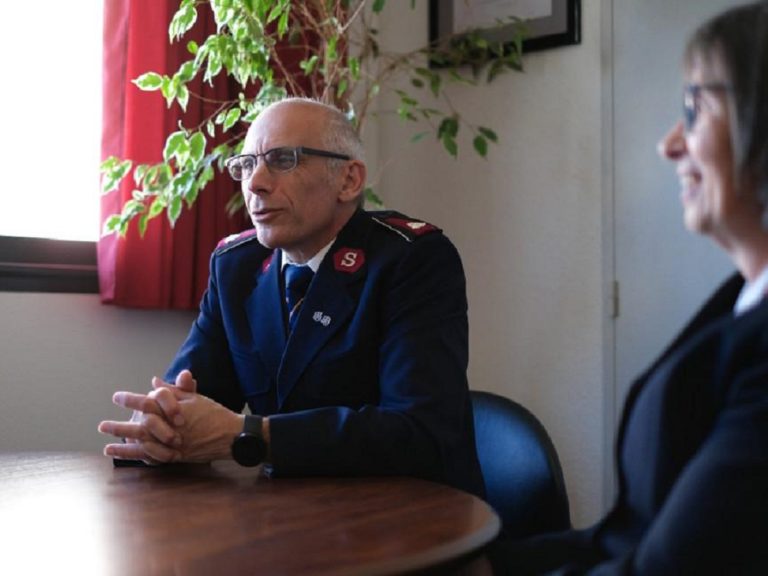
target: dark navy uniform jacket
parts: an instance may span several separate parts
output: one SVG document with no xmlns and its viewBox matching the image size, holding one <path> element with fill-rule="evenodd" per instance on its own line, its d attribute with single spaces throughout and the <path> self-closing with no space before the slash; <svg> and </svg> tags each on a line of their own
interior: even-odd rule
<svg viewBox="0 0 768 576">
<path fill-rule="evenodd" d="M 483 484 L 475 451 L 473 423 L 466 376 L 468 357 L 468 327 L 465 279 L 459 255 L 449 240 L 435 227 L 392 212 L 370 213 L 359 210 L 341 231 L 313 279 L 292 332 L 287 335 L 281 284 L 281 251 L 263 248 L 252 233 L 222 245 L 212 255 L 209 284 L 189 335 L 165 376 L 171 382 L 182 369 L 189 369 L 198 382 L 198 391 L 239 413 L 247 402 L 252 413 L 270 417 L 272 473 L 278 475 L 410 475 L 447 483 L 480 495 Z"/>
<path fill-rule="evenodd" d="M 619 498 L 606 518 L 592 528 L 500 546 L 498 573 L 539 574 L 558 568 L 557 574 L 676 576 L 768 574 L 768 300 L 736 317 L 732 309 L 744 279 L 736 274 L 717 291 L 661 357 L 634 383 L 627 400 L 618 438 Z"/>
</svg>

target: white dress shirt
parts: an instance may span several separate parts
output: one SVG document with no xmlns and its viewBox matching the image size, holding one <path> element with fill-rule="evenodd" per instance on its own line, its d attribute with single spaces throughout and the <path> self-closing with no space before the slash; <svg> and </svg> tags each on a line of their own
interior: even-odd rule
<svg viewBox="0 0 768 576">
<path fill-rule="evenodd" d="M 758 305 L 765 295 L 768 290 L 768 268 L 766 266 L 754 281 L 745 283 L 738 297 L 734 307 L 734 314 L 737 316 L 746 312 Z"/>
</svg>

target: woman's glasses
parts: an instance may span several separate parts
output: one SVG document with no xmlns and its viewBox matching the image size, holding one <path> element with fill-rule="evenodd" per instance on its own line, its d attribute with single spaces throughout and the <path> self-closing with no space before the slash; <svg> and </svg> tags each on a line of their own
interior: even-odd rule
<svg viewBox="0 0 768 576">
<path fill-rule="evenodd" d="M 706 91 L 726 91 L 730 90 L 729 84 L 721 83 L 702 83 L 698 84 L 688 84 L 684 86 L 683 93 L 683 116 L 685 131 L 690 132 L 695 124 L 700 110 L 700 100 L 701 92 Z"/>
</svg>

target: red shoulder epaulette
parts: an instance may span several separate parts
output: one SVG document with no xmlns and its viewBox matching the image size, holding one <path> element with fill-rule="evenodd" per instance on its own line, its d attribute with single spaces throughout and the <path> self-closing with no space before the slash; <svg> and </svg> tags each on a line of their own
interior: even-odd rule
<svg viewBox="0 0 768 576">
<path fill-rule="evenodd" d="M 256 239 L 256 229 L 252 228 L 242 232 L 225 237 L 217 245 L 215 251 L 217 253 L 222 253 L 252 240 Z"/>
<path fill-rule="evenodd" d="M 416 219 L 407 216 L 395 211 L 384 211 L 371 213 L 373 220 L 411 242 L 420 237 L 431 233 L 442 232 L 441 229 L 429 223 Z"/>
</svg>

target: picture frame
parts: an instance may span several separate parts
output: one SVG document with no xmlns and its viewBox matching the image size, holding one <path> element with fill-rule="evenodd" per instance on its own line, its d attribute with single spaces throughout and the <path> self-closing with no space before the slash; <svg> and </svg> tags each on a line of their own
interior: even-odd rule
<svg viewBox="0 0 768 576">
<path fill-rule="evenodd" d="M 429 9 L 429 33 L 430 43 L 437 43 L 443 38 L 471 29 L 495 28 L 481 32 L 491 42 L 504 42 L 511 38 L 512 25 L 498 27 L 497 21 L 513 15 L 524 19 L 528 35 L 523 42 L 523 52 L 531 52 L 563 46 L 579 44 L 581 40 L 581 0 L 430 0 Z"/>
</svg>

